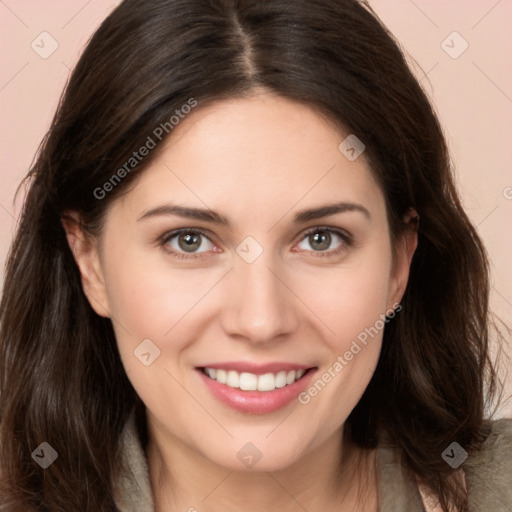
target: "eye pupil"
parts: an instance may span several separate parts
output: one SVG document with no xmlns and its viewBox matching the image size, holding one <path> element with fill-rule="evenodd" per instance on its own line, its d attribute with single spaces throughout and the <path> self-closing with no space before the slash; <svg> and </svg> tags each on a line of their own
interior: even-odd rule
<svg viewBox="0 0 512 512">
<path fill-rule="evenodd" d="M 187 252 L 192 252 L 197 249 L 201 246 L 201 242 L 200 235 L 187 233 L 188 234 L 183 234 L 179 236 L 178 241 L 180 248 Z"/>
<path fill-rule="evenodd" d="M 331 237 L 330 233 L 323 231 L 319 231 L 309 236 L 309 240 L 312 248 L 317 251 L 328 249 L 331 243 Z"/>
</svg>

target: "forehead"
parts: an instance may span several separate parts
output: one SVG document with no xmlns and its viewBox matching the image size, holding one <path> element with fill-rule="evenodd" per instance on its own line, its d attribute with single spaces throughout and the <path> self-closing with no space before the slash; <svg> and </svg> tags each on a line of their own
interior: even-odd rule
<svg viewBox="0 0 512 512">
<path fill-rule="evenodd" d="M 286 211 L 342 201 L 360 202 L 377 215 L 383 214 L 384 200 L 363 154 L 351 162 L 339 148 L 347 135 L 310 107 L 279 97 L 262 94 L 247 98 L 225 100 L 191 112 L 176 126 L 159 155 L 137 180 L 132 190 L 121 198 L 118 206 L 136 215 L 145 209 L 169 202 L 228 212 L 236 217 L 264 219 L 267 224 L 282 217 Z"/>
</svg>

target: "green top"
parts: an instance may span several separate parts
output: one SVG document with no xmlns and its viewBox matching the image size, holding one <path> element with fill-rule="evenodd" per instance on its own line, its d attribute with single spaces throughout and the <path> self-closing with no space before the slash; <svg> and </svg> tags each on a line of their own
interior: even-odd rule
<svg viewBox="0 0 512 512">
<path fill-rule="evenodd" d="M 492 431 L 479 452 L 470 454 L 460 467 L 464 470 L 469 497 L 469 512 L 512 512 L 512 419 L 502 419 L 492 422 Z M 118 496 L 116 503 L 120 512 L 154 512 L 147 459 L 138 435 L 133 413 L 124 430 L 122 436 L 124 474 L 118 481 Z M 377 458 L 379 481 L 379 512 L 424 512 L 421 496 L 414 475 L 402 464 L 397 449 L 390 447 L 377 447 Z"/>
</svg>

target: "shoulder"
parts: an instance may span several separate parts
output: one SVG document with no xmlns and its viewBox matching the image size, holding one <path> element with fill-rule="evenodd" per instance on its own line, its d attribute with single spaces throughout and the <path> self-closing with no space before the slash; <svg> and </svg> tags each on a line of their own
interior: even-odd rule
<svg viewBox="0 0 512 512">
<path fill-rule="evenodd" d="M 135 416 L 135 410 L 133 410 L 128 419 L 123 430 L 120 440 L 120 454 L 121 470 L 115 483 L 115 501 L 118 512 L 153 512 L 154 506 L 151 488 L 148 462 L 140 437 Z"/>
<path fill-rule="evenodd" d="M 502 419 L 489 422 L 490 432 L 487 438 L 479 450 L 474 453 L 469 453 L 466 462 L 462 465 L 466 476 L 470 509 L 475 511 L 511 512 L 512 508 L 512 419 Z"/>
</svg>

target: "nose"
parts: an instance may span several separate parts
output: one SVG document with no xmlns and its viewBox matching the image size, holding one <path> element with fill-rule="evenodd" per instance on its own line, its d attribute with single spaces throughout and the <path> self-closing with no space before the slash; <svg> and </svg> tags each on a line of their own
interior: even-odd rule
<svg viewBox="0 0 512 512">
<path fill-rule="evenodd" d="M 241 259 L 236 262 L 233 269 L 227 277 L 225 292 L 228 297 L 222 310 L 222 324 L 225 331 L 228 335 L 257 344 L 268 343 L 285 337 L 296 331 L 299 321 L 299 315 L 297 309 L 297 301 L 292 292 L 286 285 L 286 280 L 281 269 L 272 264 L 271 258 L 264 257 L 265 253 L 253 263 L 247 263 Z"/>
</svg>

